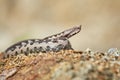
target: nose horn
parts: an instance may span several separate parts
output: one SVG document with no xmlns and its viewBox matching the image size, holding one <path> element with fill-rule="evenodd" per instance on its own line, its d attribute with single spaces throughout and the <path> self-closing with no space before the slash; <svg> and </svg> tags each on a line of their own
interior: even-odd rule
<svg viewBox="0 0 120 80">
<path fill-rule="evenodd" d="M 81 24 L 80 26 L 71 28 L 71 29 L 66 30 L 61 33 L 62 34 L 64 34 L 61 36 L 69 38 L 80 32 L 81 28 Z"/>
<path fill-rule="evenodd" d="M 43 39 L 50 39 L 63 37 L 69 38 L 76 34 L 80 32 L 81 28 L 81 24 L 80 26 L 74 27 L 63 31 L 63 32 L 50 36 L 49 36 Z"/>
</svg>

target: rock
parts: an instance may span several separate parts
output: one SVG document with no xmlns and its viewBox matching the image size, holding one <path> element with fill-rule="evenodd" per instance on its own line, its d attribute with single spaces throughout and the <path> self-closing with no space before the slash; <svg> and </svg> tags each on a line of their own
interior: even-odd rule
<svg viewBox="0 0 120 80">
<path fill-rule="evenodd" d="M 119 80 L 120 78 L 120 56 L 113 55 L 116 51 L 114 52 L 113 50 L 113 54 L 97 52 L 89 51 L 89 49 L 86 53 L 86 51 L 81 52 L 83 51 L 66 50 L 66 51 L 55 52 L 47 53 L 37 53 L 29 54 L 28 56 L 22 55 L 23 54 L 13 57 L 14 58 L 0 59 L 1 66 L 0 64 L 0 80 Z M 110 50 L 109 52 L 111 52 Z"/>
</svg>

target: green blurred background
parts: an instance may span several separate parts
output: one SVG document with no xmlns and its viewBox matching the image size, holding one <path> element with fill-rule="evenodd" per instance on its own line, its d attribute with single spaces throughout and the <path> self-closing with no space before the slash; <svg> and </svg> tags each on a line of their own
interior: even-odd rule
<svg viewBox="0 0 120 80">
<path fill-rule="evenodd" d="M 8 47 L 14 43 L 25 39 L 36 38 L 43 38 L 60 32 L 64 30 L 80 24 L 82 25 L 82 29 L 80 33 L 71 38 L 70 39 L 72 45 L 75 50 L 84 50 L 87 48 L 91 48 L 92 50 L 105 51 L 110 48 L 113 47 L 120 48 L 120 0 L 0 0 L 0 51 L 3 51 Z"/>
</svg>

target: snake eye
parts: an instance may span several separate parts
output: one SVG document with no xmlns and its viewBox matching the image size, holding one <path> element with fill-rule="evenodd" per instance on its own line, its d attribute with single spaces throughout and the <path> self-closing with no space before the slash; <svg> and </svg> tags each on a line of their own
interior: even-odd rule
<svg viewBox="0 0 120 80">
<path fill-rule="evenodd" d="M 15 49 L 16 48 L 11 48 L 11 51 L 14 51 Z"/>
</svg>

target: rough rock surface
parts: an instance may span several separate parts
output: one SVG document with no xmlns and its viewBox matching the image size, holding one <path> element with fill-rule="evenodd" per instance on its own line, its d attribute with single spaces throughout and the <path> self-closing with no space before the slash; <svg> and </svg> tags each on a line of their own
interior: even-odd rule
<svg viewBox="0 0 120 80">
<path fill-rule="evenodd" d="M 108 53 L 110 52 L 105 53 L 99 52 L 93 52 L 89 49 L 85 50 L 87 51 L 76 51 L 70 50 L 62 51 L 55 53 L 56 52 L 46 53 L 37 53 L 26 56 L 22 54 L 15 57 L 4 59 L 0 59 L 0 80 L 120 80 L 120 58 L 119 53 L 113 52 Z M 2 53 L 0 56 L 1 57 L 2 57 Z M 117 54 L 119 55 L 116 55 Z"/>
</svg>

